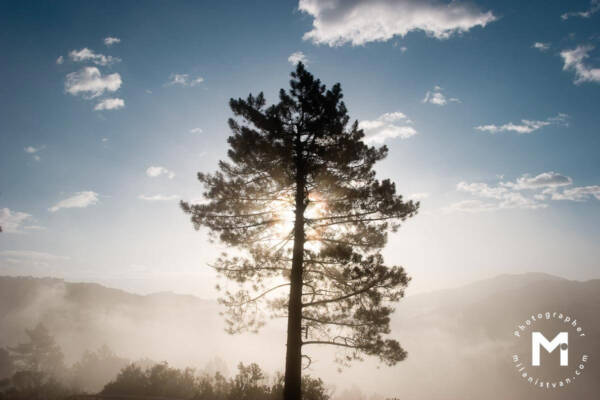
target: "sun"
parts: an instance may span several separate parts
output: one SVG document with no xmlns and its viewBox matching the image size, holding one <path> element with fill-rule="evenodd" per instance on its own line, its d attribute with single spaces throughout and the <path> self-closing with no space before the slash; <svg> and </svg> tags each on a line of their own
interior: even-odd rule
<svg viewBox="0 0 600 400">
<path fill-rule="evenodd" d="M 268 211 L 271 211 L 273 218 L 272 232 L 274 241 L 287 243 L 282 247 L 291 246 L 293 237 L 293 232 L 295 217 L 293 196 L 282 196 L 269 204 Z M 323 196 L 316 192 L 310 192 L 308 195 L 308 204 L 304 214 L 305 219 L 314 220 L 326 217 L 328 213 L 327 201 Z M 305 232 L 306 238 L 305 247 L 311 250 L 318 250 L 320 247 L 319 239 L 325 227 L 313 227 L 305 224 Z"/>
</svg>

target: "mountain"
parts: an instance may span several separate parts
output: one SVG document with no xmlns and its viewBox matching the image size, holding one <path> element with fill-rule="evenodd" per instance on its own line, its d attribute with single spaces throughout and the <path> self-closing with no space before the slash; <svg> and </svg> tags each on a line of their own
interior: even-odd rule
<svg viewBox="0 0 600 400">
<path fill-rule="evenodd" d="M 379 365 L 371 358 L 338 372 L 332 361 L 336 354 L 332 349 L 310 349 L 314 361 L 308 373 L 321 377 L 336 387 L 336 393 L 346 400 L 366 399 L 373 393 L 410 400 L 483 399 L 596 399 L 600 390 L 600 368 L 594 359 L 600 354 L 600 280 L 572 281 L 545 274 L 531 273 L 519 275 L 504 275 L 456 288 L 410 296 L 400 302 L 392 320 L 392 334 L 409 353 L 407 360 L 391 368 Z M 42 321 L 56 337 L 71 363 L 85 350 L 107 345 L 120 355 L 132 359 L 143 357 L 168 361 L 176 365 L 202 367 L 215 356 L 226 361 L 231 371 L 238 361 L 257 362 L 269 371 L 282 370 L 285 344 L 284 321 L 272 321 L 257 335 L 228 336 L 224 331 L 217 303 L 192 296 L 164 293 L 141 296 L 91 283 L 72 283 L 49 278 L 0 277 L 0 346 L 13 345 L 23 339 L 23 331 Z M 515 328 L 533 314 L 548 311 L 565 313 L 577 319 L 586 332 L 585 352 L 591 357 L 579 381 L 563 389 L 540 389 L 526 383 L 515 370 L 512 360 Z"/>
</svg>

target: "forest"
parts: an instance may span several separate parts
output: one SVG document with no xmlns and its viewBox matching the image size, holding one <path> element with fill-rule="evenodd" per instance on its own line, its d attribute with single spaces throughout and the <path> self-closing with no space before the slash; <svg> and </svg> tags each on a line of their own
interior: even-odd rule
<svg viewBox="0 0 600 400">
<path fill-rule="evenodd" d="M 42 323 L 25 332 L 26 340 L 13 347 L 0 348 L 0 400 L 54 400 L 82 398 L 86 395 L 97 394 L 99 398 L 114 398 L 122 396 L 138 396 L 134 398 L 163 399 L 227 400 L 273 400 L 282 398 L 283 386 L 283 377 L 280 373 L 269 377 L 257 363 L 238 364 L 236 374 L 228 379 L 214 362 L 201 371 L 190 368 L 179 369 L 171 366 L 165 361 L 159 363 L 146 358 L 134 362 L 114 354 L 108 346 L 103 346 L 96 351 L 86 351 L 79 361 L 70 366 L 65 365 L 63 353 L 50 332 Z M 330 400 L 330 392 L 321 379 L 304 376 L 302 382 L 303 395 L 306 400 Z"/>
</svg>

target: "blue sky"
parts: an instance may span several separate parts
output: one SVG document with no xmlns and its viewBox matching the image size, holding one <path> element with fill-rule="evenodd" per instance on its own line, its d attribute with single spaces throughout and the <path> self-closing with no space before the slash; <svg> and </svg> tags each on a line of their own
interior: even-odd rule
<svg viewBox="0 0 600 400">
<path fill-rule="evenodd" d="M 598 1 L 481 1 L 469 2 L 377 0 L 322 0 L 258 2 L 39 2 L 4 2 L 0 4 L 2 62 L 0 66 L 0 220 L 0 274 L 57 276 L 72 280 L 90 280 L 144 293 L 166 289 L 214 297 L 212 271 L 205 265 L 223 248 L 208 243 L 205 233 L 195 231 L 176 203 L 178 199 L 199 199 L 202 189 L 195 179 L 196 171 L 212 171 L 226 151 L 228 99 L 262 91 L 273 101 L 279 88 L 286 86 L 295 60 L 302 59 L 325 84 L 341 83 L 351 118 L 359 120 L 372 144 L 388 144 L 391 154 L 379 167 L 380 176 L 393 178 L 402 194 L 422 200 L 421 213 L 392 236 L 386 254 L 389 262 L 404 265 L 413 277 L 412 292 L 437 289 L 507 272 L 543 271 L 575 279 L 598 278 L 600 223 L 600 115 L 600 5 Z"/>
</svg>

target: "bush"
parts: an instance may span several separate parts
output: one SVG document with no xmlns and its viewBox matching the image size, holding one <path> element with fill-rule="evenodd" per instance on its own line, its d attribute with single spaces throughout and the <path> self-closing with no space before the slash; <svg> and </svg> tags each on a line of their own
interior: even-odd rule
<svg viewBox="0 0 600 400">
<path fill-rule="evenodd" d="M 114 381 L 107 384 L 101 394 L 115 395 L 156 396 L 195 400 L 281 400 L 283 392 L 283 377 L 279 374 L 271 384 L 259 365 L 254 363 L 247 365 L 240 363 L 235 377 L 227 379 L 217 372 L 212 376 L 206 374 L 199 376 L 195 374 L 193 369 L 187 368 L 182 370 L 170 367 L 166 362 L 149 367 L 144 370 L 135 364 L 131 364 L 121 370 Z M 329 400 L 330 396 L 321 379 L 314 379 L 306 375 L 301 382 L 305 400 Z"/>
</svg>

